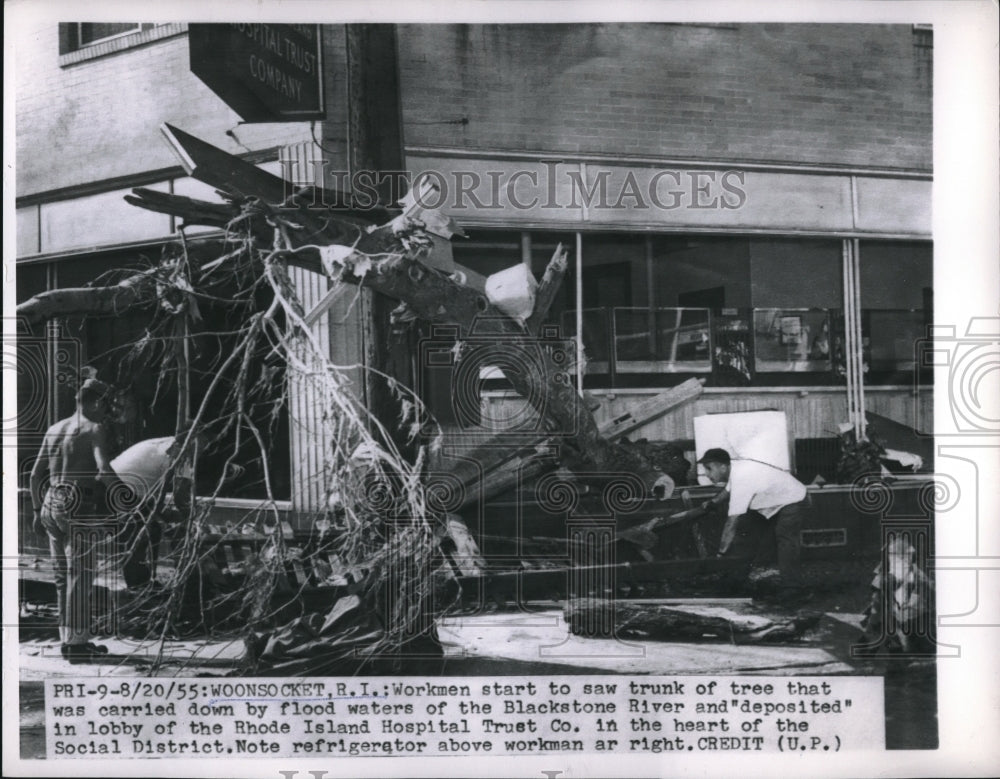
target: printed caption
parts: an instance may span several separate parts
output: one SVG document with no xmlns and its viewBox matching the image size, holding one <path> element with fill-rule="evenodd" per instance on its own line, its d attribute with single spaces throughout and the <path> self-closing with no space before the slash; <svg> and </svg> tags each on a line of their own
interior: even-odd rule
<svg viewBox="0 0 1000 779">
<path fill-rule="evenodd" d="M 636 754 L 641 753 L 742 751 L 753 752 L 833 752 L 884 747 L 884 703 L 881 677 L 562 676 L 558 677 L 506 677 L 489 682 L 479 677 L 428 679 L 396 678 L 255 679 L 246 681 L 191 679 L 46 681 L 46 733 L 48 757 L 189 758 L 238 756 L 315 758 L 594 753 Z"/>
</svg>

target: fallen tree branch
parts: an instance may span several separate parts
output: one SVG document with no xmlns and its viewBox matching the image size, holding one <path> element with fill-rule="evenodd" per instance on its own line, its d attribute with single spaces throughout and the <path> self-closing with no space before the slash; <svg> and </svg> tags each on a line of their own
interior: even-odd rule
<svg viewBox="0 0 1000 779">
<path fill-rule="evenodd" d="M 335 281 L 360 284 L 405 304 L 410 314 L 427 322 L 457 325 L 459 340 L 492 341 L 498 350 L 520 349 L 524 369 L 504 371 L 515 390 L 530 403 L 543 421 L 543 432 L 558 434 L 563 445 L 559 456 L 579 475 L 633 474 L 641 479 L 645 495 L 661 486 L 664 498 L 674 490 L 672 481 L 638 453 L 609 442 L 601 435 L 590 409 L 576 391 L 571 377 L 576 355 L 534 335 L 546 314 L 566 269 L 566 254 L 558 249 L 545 272 L 529 328 L 495 308 L 482 292 L 457 282 L 453 277 L 420 261 L 430 242 L 420 221 L 401 215 L 378 227 L 367 225 L 354 213 L 341 214 L 326 208 L 308 208 L 299 202 L 292 208 L 278 197 L 285 193 L 282 181 L 182 132 L 177 138 L 199 162 L 194 169 L 197 178 L 228 193 L 233 205 L 214 204 L 140 188 L 127 200 L 137 206 L 178 216 L 194 223 L 224 226 L 239 220 L 256 237 L 273 242 L 278 233 L 284 246 L 275 246 L 286 263 L 333 276 Z M 135 277 L 113 287 L 46 293 L 22 304 L 26 315 L 39 319 L 71 313 L 113 313 L 147 299 L 150 290 Z M 336 263 L 323 262 L 332 249 Z"/>
<path fill-rule="evenodd" d="M 153 271 L 136 274 L 110 286 L 57 289 L 41 293 L 17 306 L 17 316 L 22 317 L 31 325 L 59 317 L 78 315 L 117 316 L 134 307 L 152 303 L 156 300 L 157 277 Z"/>
<path fill-rule="evenodd" d="M 183 219 L 186 224 L 208 226 L 223 228 L 241 213 L 239 207 L 232 203 L 213 203 L 145 188 L 135 188 L 132 195 L 125 195 L 124 198 L 129 204 L 159 213 L 169 214 Z"/>
</svg>

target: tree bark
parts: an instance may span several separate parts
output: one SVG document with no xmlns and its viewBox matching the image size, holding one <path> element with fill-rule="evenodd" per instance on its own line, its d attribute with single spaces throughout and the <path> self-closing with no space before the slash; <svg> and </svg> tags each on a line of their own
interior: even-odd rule
<svg viewBox="0 0 1000 779">
<path fill-rule="evenodd" d="M 17 306 L 17 315 L 24 318 L 31 325 L 54 318 L 76 315 L 116 316 L 135 306 L 152 303 L 156 296 L 156 277 L 151 273 L 139 273 L 111 286 L 57 289 L 41 293 Z"/>
</svg>

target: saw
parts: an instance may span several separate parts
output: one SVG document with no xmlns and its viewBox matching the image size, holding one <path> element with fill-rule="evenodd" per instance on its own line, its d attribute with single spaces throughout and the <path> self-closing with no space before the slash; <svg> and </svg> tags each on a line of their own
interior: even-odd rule
<svg viewBox="0 0 1000 779">
<path fill-rule="evenodd" d="M 703 508 L 693 508 L 663 517 L 655 517 L 639 525 L 617 532 L 615 541 L 624 541 L 634 544 L 642 550 L 649 550 L 655 547 L 659 540 L 657 531 L 670 526 L 698 519 L 709 513 Z"/>
</svg>

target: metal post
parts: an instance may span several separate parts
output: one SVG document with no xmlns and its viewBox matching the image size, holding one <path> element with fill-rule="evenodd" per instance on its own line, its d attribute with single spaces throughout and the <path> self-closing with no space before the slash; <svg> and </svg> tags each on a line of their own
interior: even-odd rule
<svg viewBox="0 0 1000 779">
<path fill-rule="evenodd" d="M 864 391 L 864 344 L 862 326 L 860 289 L 860 254 L 859 239 L 855 238 L 852 242 L 851 258 L 852 262 L 853 287 L 856 334 L 856 358 L 857 362 L 856 381 L 856 390 L 858 422 L 858 440 L 866 440 L 866 425 Z"/>
<path fill-rule="evenodd" d="M 853 358 L 853 298 L 851 294 L 851 263 L 850 256 L 851 250 L 850 241 L 845 239 L 842 243 L 843 303 L 844 301 L 844 344 L 843 344 L 847 399 L 847 410 L 848 420 L 856 430 L 856 420 L 853 390 L 853 371 L 854 367 Z"/>
<path fill-rule="evenodd" d="M 583 335 L 583 277 L 582 236 L 581 232 L 576 232 L 575 282 L 576 356 L 576 370 L 577 390 L 579 395 L 583 396 L 583 362 L 584 358 Z"/>
<path fill-rule="evenodd" d="M 655 276 L 654 272 L 652 238 L 648 234 L 645 238 L 645 261 L 647 297 L 648 346 L 651 360 L 656 360 L 658 352 L 658 336 L 656 318 L 656 311 Z"/>
</svg>

